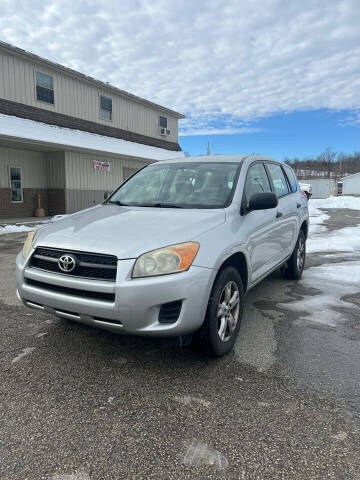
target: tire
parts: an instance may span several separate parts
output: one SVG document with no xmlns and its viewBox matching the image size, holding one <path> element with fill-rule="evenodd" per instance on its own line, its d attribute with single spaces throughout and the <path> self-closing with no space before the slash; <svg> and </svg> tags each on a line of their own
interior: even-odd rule
<svg viewBox="0 0 360 480">
<path fill-rule="evenodd" d="M 204 322 L 202 326 L 197 333 L 197 337 L 203 350 L 210 356 L 220 357 L 230 352 L 234 346 L 240 327 L 243 314 L 243 286 L 240 274 L 234 267 L 228 266 L 221 271 L 215 281 L 212 290 L 209 300 Z M 233 299 L 234 306 L 232 309 L 228 298 Z M 236 304 L 236 295 L 238 295 L 238 301 Z M 219 315 L 220 308 L 223 315 Z"/>
<path fill-rule="evenodd" d="M 306 239 L 303 231 L 301 229 L 298 237 L 295 248 L 291 256 L 287 262 L 287 265 L 285 269 L 285 278 L 295 280 L 299 280 L 301 277 L 304 269 L 306 257 Z"/>
</svg>

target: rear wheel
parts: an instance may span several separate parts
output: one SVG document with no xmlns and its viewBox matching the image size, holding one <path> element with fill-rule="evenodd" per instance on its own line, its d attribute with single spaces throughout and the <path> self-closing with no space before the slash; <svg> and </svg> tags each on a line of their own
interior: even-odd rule
<svg viewBox="0 0 360 480">
<path fill-rule="evenodd" d="M 243 313 L 243 287 L 241 277 L 238 271 L 233 267 L 229 266 L 220 272 L 214 284 L 210 297 L 204 322 L 197 334 L 202 346 L 209 355 L 219 357 L 229 353 L 232 349 L 236 340 L 239 331 Z"/>
<path fill-rule="evenodd" d="M 291 257 L 290 258 L 287 263 L 287 266 L 285 270 L 285 277 L 289 279 L 298 280 L 301 278 L 304 269 L 306 256 L 306 240 L 304 232 L 300 230 L 296 245 Z"/>
</svg>

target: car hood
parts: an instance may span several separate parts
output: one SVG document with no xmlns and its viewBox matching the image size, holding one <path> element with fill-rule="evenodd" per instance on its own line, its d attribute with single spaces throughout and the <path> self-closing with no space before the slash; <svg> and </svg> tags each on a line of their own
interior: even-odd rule
<svg viewBox="0 0 360 480">
<path fill-rule="evenodd" d="M 148 251 L 173 244 L 194 240 L 201 234 L 225 222 L 225 210 L 195 209 L 175 209 L 142 207 L 125 207 L 113 205 L 100 205 L 65 217 L 40 229 L 35 237 L 35 246 L 44 246 L 69 250 L 93 252 L 115 255 L 120 259 L 135 258 Z"/>
</svg>

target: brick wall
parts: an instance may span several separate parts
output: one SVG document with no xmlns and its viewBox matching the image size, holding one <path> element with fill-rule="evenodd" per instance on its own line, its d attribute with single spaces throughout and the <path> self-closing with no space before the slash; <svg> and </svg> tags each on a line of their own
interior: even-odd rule
<svg viewBox="0 0 360 480">
<path fill-rule="evenodd" d="M 8 188 L 0 188 L 0 218 L 13 218 L 30 217 L 34 215 L 34 212 L 37 207 L 37 199 L 39 192 L 41 195 L 41 205 L 45 210 L 47 216 L 66 213 L 65 196 L 65 190 L 61 189 L 47 189 L 25 188 L 23 190 L 23 203 L 12 203 L 10 189 Z"/>
</svg>

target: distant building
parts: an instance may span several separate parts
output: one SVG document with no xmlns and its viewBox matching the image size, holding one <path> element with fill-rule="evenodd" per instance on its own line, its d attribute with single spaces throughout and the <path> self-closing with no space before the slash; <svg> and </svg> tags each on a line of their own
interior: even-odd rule
<svg viewBox="0 0 360 480">
<path fill-rule="evenodd" d="M 358 173 L 344 177 L 342 179 L 343 185 L 342 190 L 342 194 L 345 195 L 349 195 L 360 196 L 360 172 L 358 172 Z"/>
<path fill-rule="evenodd" d="M 40 193 L 43 207 L 48 215 L 74 212 L 103 201 L 105 192 L 112 190 L 138 169 L 152 161 L 184 156 L 178 143 L 178 122 L 184 115 L 143 99 L 112 86 L 7 44 L 0 42 L 0 218 L 32 216 Z"/>
</svg>

